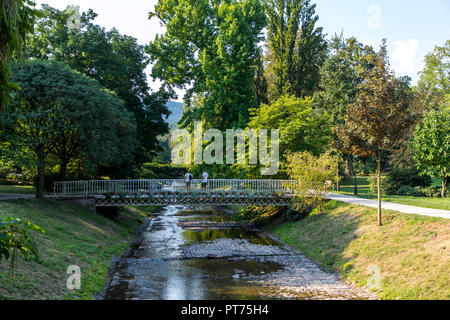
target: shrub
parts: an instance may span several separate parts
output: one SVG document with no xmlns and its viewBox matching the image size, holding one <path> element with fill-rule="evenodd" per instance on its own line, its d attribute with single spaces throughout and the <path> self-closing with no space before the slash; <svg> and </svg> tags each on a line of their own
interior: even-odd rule
<svg viewBox="0 0 450 320">
<path fill-rule="evenodd" d="M 381 188 L 382 194 L 391 195 L 397 195 L 395 194 L 405 195 L 406 193 L 411 194 L 422 194 L 420 188 L 427 187 L 431 185 L 432 181 L 430 177 L 426 176 L 420 176 L 418 170 L 415 168 L 408 168 L 406 169 L 394 169 L 387 174 L 386 176 L 382 177 Z M 376 187 L 377 183 L 376 178 L 369 178 L 370 190 L 376 193 L 377 189 Z M 414 187 L 421 187 L 414 192 L 413 190 L 405 187 L 410 187 L 414 189 Z M 400 191 L 401 186 L 406 188 L 402 188 Z"/>
<path fill-rule="evenodd" d="M 369 180 L 369 187 L 371 192 L 376 194 L 377 192 L 377 177 L 370 177 Z M 387 184 L 386 178 L 387 177 L 383 176 L 381 178 L 381 193 L 384 194 L 388 194 L 386 190 L 390 190 L 390 186 L 388 185 Z"/>
<path fill-rule="evenodd" d="M 140 177 L 144 179 L 183 179 L 187 168 L 181 166 L 177 166 L 170 164 L 165 164 L 147 163 L 144 164 L 140 174 Z"/>
<path fill-rule="evenodd" d="M 425 187 L 421 189 L 423 196 L 428 197 L 440 197 L 441 195 L 441 187 L 437 186 L 431 186 L 429 187 Z"/>
<path fill-rule="evenodd" d="M 412 187 L 408 185 L 403 185 L 397 190 L 397 194 L 399 195 L 412 196 L 421 196 L 422 194 L 421 188 L 419 187 Z"/>
</svg>

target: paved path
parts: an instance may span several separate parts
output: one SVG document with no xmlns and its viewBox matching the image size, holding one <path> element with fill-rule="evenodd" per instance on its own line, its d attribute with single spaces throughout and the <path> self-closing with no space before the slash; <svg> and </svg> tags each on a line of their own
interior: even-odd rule
<svg viewBox="0 0 450 320">
<path fill-rule="evenodd" d="M 24 199 L 31 199 L 35 198 L 35 195 L 33 194 L 14 194 L 0 193 L 0 200 L 7 200 Z"/>
<path fill-rule="evenodd" d="M 446 210 L 434 209 L 421 207 L 406 205 L 395 203 L 382 201 L 382 209 L 397 211 L 408 214 L 413 214 L 450 219 L 450 211 Z M 368 206 L 369 207 L 377 208 L 378 204 L 377 200 L 366 199 L 347 195 L 332 193 L 328 193 L 328 199 L 340 201 L 352 204 Z"/>
</svg>

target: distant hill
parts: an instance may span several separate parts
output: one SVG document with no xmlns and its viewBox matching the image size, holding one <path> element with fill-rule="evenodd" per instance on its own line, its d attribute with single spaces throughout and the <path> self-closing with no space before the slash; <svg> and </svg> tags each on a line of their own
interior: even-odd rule
<svg viewBox="0 0 450 320">
<path fill-rule="evenodd" d="M 183 112 L 183 103 L 178 102 L 174 101 L 169 101 L 166 106 L 171 113 L 169 117 L 165 120 L 170 126 L 174 125 L 181 119 Z"/>
</svg>

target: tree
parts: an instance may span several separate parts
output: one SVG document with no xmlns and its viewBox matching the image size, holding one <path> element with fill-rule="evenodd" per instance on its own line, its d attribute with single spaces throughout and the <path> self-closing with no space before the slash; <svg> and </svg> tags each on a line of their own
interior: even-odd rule
<svg viewBox="0 0 450 320">
<path fill-rule="evenodd" d="M 319 70 L 326 56 L 326 42 L 322 33 L 322 29 L 315 26 L 318 18 L 315 14 L 315 5 L 311 5 L 309 0 L 264 0 L 268 24 L 268 53 L 266 58 L 269 70 L 273 73 L 269 78 L 270 90 L 269 95 L 276 99 L 282 95 L 294 95 L 300 98 L 312 94 L 319 81 Z"/>
<path fill-rule="evenodd" d="M 447 99 L 449 99 L 450 91 L 450 41 L 448 39 L 443 47 L 436 46 L 433 51 L 425 57 L 425 65 L 424 70 L 420 72 L 420 77 L 416 91 L 418 96 L 419 96 L 422 107 L 428 108 L 432 107 L 437 108 Z"/>
<path fill-rule="evenodd" d="M 263 8 L 259 0 L 244 0 L 240 1 L 228 0 L 181 0 L 176 2 L 169 0 L 159 0 L 149 18 L 157 17 L 166 28 L 165 34 L 156 36 L 155 40 L 148 45 L 147 50 L 153 63 L 152 76 L 161 80 L 166 88 L 173 93 L 175 88 L 187 89 L 184 99 L 186 112 L 180 122 L 185 127 L 191 126 L 195 120 L 204 120 L 206 128 L 216 128 L 222 131 L 233 128 L 244 128 L 249 120 L 249 108 L 257 106 L 254 88 L 255 67 L 259 54 L 258 44 L 261 39 L 261 31 L 265 24 L 265 17 Z"/>
<path fill-rule="evenodd" d="M 315 4 L 311 5 L 309 0 L 304 2 L 301 14 L 301 26 L 298 35 L 295 49 L 293 77 L 293 91 L 296 97 L 312 96 L 317 91 L 320 81 L 320 70 L 327 57 L 327 43 L 321 27 L 315 27 L 319 17 L 315 13 Z"/>
<path fill-rule="evenodd" d="M 450 173 L 450 106 L 443 106 L 438 110 L 431 110 L 425 115 L 421 123 L 417 127 L 413 139 L 412 146 L 414 151 L 413 156 L 417 167 L 422 174 L 432 177 L 441 177 L 441 196 L 445 198 L 446 192 L 446 187 Z"/>
<path fill-rule="evenodd" d="M 151 93 L 145 71 L 149 63 L 149 58 L 145 51 L 144 46 L 138 44 L 135 38 L 121 34 L 116 30 L 107 31 L 103 28 L 90 22 L 98 15 L 91 10 L 81 13 L 80 30 L 72 30 L 67 27 L 67 20 L 71 13 L 66 11 L 61 11 L 43 4 L 44 16 L 37 21 L 35 34 L 31 36 L 28 51 L 30 57 L 45 60 L 55 60 L 67 64 L 70 68 L 98 81 L 100 85 L 114 92 L 122 99 L 127 110 L 133 113 L 136 119 L 139 145 L 130 158 L 118 167 L 105 168 L 105 170 L 118 176 L 131 176 L 134 167 L 139 167 L 142 163 L 150 160 L 159 149 L 159 142 L 157 137 L 168 132 L 168 126 L 162 117 L 169 114 L 166 105 L 169 95 L 162 90 Z"/>
<path fill-rule="evenodd" d="M 346 106 L 345 123 L 337 128 L 337 133 L 347 152 L 360 156 L 371 156 L 376 158 L 377 164 L 378 210 L 378 225 L 382 225 L 381 214 L 381 159 L 382 151 L 390 148 L 410 127 L 412 120 L 408 111 L 411 99 L 410 92 L 405 89 L 401 82 L 396 79 L 389 69 L 385 40 L 383 40 L 381 47 L 374 62 L 375 66 L 366 76 L 358 88 L 354 102 Z"/>
<path fill-rule="evenodd" d="M 313 110 L 311 98 L 300 99 L 293 96 L 282 96 L 270 105 L 263 104 L 259 109 L 253 109 L 251 115 L 251 119 L 249 123 L 249 128 L 258 129 L 280 129 L 280 154 L 283 155 L 287 151 L 293 152 L 302 151 L 309 151 L 315 155 L 322 154 L 329 141 L 331 132 L 327 115 Z"/>
<path fill-rule="evenodd" d="M 68 164 L 75 160 L 80 160 L 86 165 L 97 167 L 103 164 L 114 163 L 130 156 L 135 147 L 135 125 L 131 115 L 124 108 L 122 103 L 117 97 L 101 88 L 97 82 L 82 75 L 57 62 L 42 62 L 36 60 L 14 69 L 13 80 L 19 83 L 21 90 L 14 97 L 12 103 L 14 110 L 4 114 L 5 131 L 3 135 L 7 141 L 13 142 L 17 149 L 23 148 L 31 152 L 37 166 L 38 176 L 37 198 L 43 197 L 44 189 L 45 163 L 49 155 L 54 155 L 60 162 L 60 178 L 64 179 Z"/>
<path fill-rule="evenodd" d="M 406 168 L 414 166 L 413 154 L 414 152 L 411 145 L 411 140 L 413 139 L 416 127 L 423 118 L 423 114 L 433 109 L 438 110 L 442 105 L 449 104 L 450 98 L 450 40 L 447 40 L 443 47 L 436 46 L 433 51 L 425 57 L 425 67 L 420 73 L 420 78 L 416 87 L 413 88 L 414 92 L 414 100 L 411 106 L 411 112 L 415 117 L 414 124 L 409 132 L 399 142 L 390 157 L 394 166 Z"/>
<path fill-rule="evenodd" d="M 36 225 L 26 220 L 18 219 L 20 218 L 0 220 L 0 262 L 3 257 L 7 260 L 11 258 L 10 263 L 10 271 L 13 272 L 17 258 L 17 252 L 21 253 L 25 260 L 29 260 L 32 258 L 39 261 L 39 256 L 38 249 L 32 237 L 29 233 L 29 231 L 35 231 L 41 233 L 46 233 L 43 229 Z"/>
<path fill-rule="evenodd" d="M 320 212 L 322 209 L 323 199 L 326 197 L 329 186 L 328 181 L 334 181 L 336 180 L 339 161 L 339 157 L 332 154 L 330 150 L 316 157 L 309 152 L 287 153 L 286 170 L 289 178 L 296 182 L 290 185 L 295 192 L 296 198 L 301 200 L 302 202 L 313 205 L 318 203 L 320 207 Z"/>
<path fill-rule="evenodd" d="M 34 21 L 39 12 L 31 7 L 35 5 L 34 1 L 26 0 L 0 0 L 0 112 L 4 105 L 10 100 L 10 91 L 15 88 L 14 84 L 10 82 L 11 73 L 9 67 L 9 63 L 12 58 L 23 53 L 27 34 L 33 32 Z"/>
</svg>

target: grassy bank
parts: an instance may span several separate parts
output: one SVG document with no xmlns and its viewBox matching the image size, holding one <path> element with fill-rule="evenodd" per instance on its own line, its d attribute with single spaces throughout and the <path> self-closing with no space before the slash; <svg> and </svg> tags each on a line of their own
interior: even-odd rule
<svg viewBox="0 0 450 320">
<path fill-rule="evenodd" d="M 143 221 L 149 210 L 134 208 L 130 210 L 122 210 L 115 221 L 106 218 L 94 212 L 82 209 L 76 206 L 61 202 L 48 200 L 15 200 L 15 201 L 0 201 L 0 218 L 15 217 L 26 219 L 42 227 L 47 233 L 35 237 L 41 257 L 42 263 L 33 262 L 27 263 L 21 257 L 18 261 L 16 273 L 12 275 L 8 272 L 9 264 L 4 261 L 0 262 L 0 299 L 90 299 L 103 287 L 110 261 L 113 256 L 120 256 L 126 249 L 128 244 L 134 236 L 134 231 Z M 81 270 L 81 291 L 71 291 L 66 288 L 66 283 L 68 276 L 66 272 L 69 265 L 78 265 Z"/>
<path fill-rule="evenodd" d="M 297 222 L 285 222 L 268 227 L 268 230 L 284 241 L 320 264 L 323 268 L 336 270 L 348 281 L 362 287 L 367 284 L 369 274 L 367 272 L 368 266 L 375 265 L 381 269 L 381 289 L 374 292 L 382 299 L 450 299 L 450 220 L 410 215 L 383 210 L 384 226 L 376 227 L 376 209 L 330 201 L 326 206 L 326 211 Z"/>
<path fill-rule="evenodd" d="M 418 197 L 409 196 L 393 195 L 382 195 L 382 201 L 390 202 L 421 207 L 439 209 L 446 210 L 450 210 L 450 197 L 444 198 Z M 357 177 L 358 197 L 370 199 L 377 199 L 377 194 L 370 191 L 369 182 L 369 177 Z M 351 183 L 341 185 L 339 193 L 349 195 L 353 195 L 354 189 L 353 179 Z M 439 181 L 435 179 L 433 182 L 433 185 L 439 185 Z"/>
<path fill-rule="evenodd" d="M 0 193 L 19 194 L 35 194 L 36 192 L 36 188 L 32 186 L 9 185 L 0 185 Z"/>
</svg>

